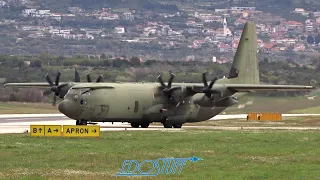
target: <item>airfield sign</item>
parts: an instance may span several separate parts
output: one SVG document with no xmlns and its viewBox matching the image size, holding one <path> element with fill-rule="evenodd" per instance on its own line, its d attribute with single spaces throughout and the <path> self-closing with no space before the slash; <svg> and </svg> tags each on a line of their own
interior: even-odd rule
<svg viewBox="0 0 320 180">
<path fill-rule="evenodd" d="M 33 136 L 56 136 L 75 137 L 100 137 L 100 126 L 90 126 L 72 125 L 30 125 L 30 135 Z"/>
<path fill-rule="evenodd" d="M 82 125 L 84 126 L 78 125 L 64 125 L 63 128 L 63 136 L 68 137 L 100 137 L 100 126 L 88 126 Z"/>
<path fill-rule="evenodd" d="M 62 126 L 60 125 L 30 125 L 30 135 L 33 136 L 61 136 L 62 130 Z"/>
<path fill-rule="evenodd" d="M 45 136 L 61 136 L 62 132 L 62 126 L 60 125 L 45 125 Z"/>
<path fill-rule="evenodd" d="M 33 136 L 44 136 L 45 134 L 45 126 L 43 125 L 30 125 L 30 135 Z"/>
</svg>

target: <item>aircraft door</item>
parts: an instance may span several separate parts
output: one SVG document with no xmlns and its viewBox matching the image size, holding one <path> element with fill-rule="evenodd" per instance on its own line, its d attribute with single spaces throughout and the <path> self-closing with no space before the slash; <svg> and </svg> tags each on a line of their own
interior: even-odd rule
<svg viewBox="0 0 320 180">
<path fill-rule="evenodd" d="M 145 112 L 148 108 L 149 109 L 152 105 L 153 96 L 152 98 L 152 92 L 144 90 L 139 90 L 135 91 L 132 91 L 131 94 L 131 100 L 133 104 L 132 116 L 130 117 L 136 120 L 142 120 Z"/>
<path fill-rule="evenodd" d="M 82 112 L 81 117 L 84 119 L 89 120 L 93 113 L 94 108 L 92 107 L 92 103 L 89 98 L 90 98 L 91 94 L 89 90 L 90 89 L 85 89 L 87 90 L 81 90 L 78 95 L 79 102 L 81 111 Z"/>
<path fill-rule="evenodd" d="M 200 106 L 196 104 L 190 104 L 189 107 L 190 111 L 189 112 L 189 118 L 187 118 L 191 120 L 196 119 L 197 116 L 199 112 L 200 108 Z"/>
<path fill-rule="evenodd" d="M 109 109 L 109 105 L 103 104 L 98 104 L 94 106 L 94 110 L 93 113 L 95 118 L 96 116 L 97 120 L 102 120 L 106 118 L 107 118 L 108 113 Z"/>
<path fill-rule="evenodd" d="M 101 121 L 108 117 L 107 116 L 109 111 L 109 104 L 108 104 L 105 90 L 101 89 L 99 90 L 95 90 L 94 92 L 96 93 L 91 94 L 91 95 L 88 99 L 88 104 L 89 102 L 88 108 L 91 114 L 92 118 L 92 120 L 97 121 Z"/>
</svg>

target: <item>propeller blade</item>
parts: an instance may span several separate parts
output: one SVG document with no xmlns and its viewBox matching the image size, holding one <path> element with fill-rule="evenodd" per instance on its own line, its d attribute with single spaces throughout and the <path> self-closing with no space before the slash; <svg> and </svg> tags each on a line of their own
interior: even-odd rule
<svg viewBox="0 0 320 180">
<path fill-rule="evenodd" d="M 58 73 L 55 80 L 55 85 L 58 86 L 59 85 L 59 81 L 61 73 L 59 71 Z"/>
<path fill-rule="evenodd" d="M 171 88 L 172 82 L 175 76 L 175 74 L 171 73 L 171 75 L 168 83 L 167 88 Z"/>
<path fill-rule="evenodd" d="M 78 72 L 75 68 L 75 80 L 73 81 L 77 82 L 80 82 L 80 77 Z"/>
<path fill-rule="evenodd" d="M 208 92 L 204 94 L 209 98 L 211 98 L 211 94 L 212 93 Z"/>
<path fill-rule="evenodd" d="M 211 83 L 209 85 L 210 90 L 211 89 L 216 81 L 217 80 L 219 79 L 216 77 L 211 81 Z"/>
<path fill-rule="evenodd" d="M 52 93 L 51 89 L 47 89 L 49 90 L 45 90 L 43 93 L 43 95 L 47 96 L 48 95 Z"/>
<path fill-rule="evenodd" d="M 45 77 L 50 86 L 54 86 L 54 85 L 49 75 L 47 74 Z"/>
<path fill-rule="evenodd" d="M 162 74 L 160 74 L 157 78 L 163 88 L 167 87 L 166 86 L 163 81 L 162 78 Z"/>
<path fill-rule="evenodd" d="M 206 76 L 207 72 L 206 72 L 202 74 L 203 83 L 205 87 L 208 87 L 207 79 Z"/>
<path fill-rule="evenodd" d="M 56 104 L 56 95 L 54 95 L 53 98 L 53 106 L 57 105 Z"/>
<path fill-rule="evenodd" d="M 91 83 L 89 82 L 92 82 L 90 75 L 90 73 L 88 73 L 86 74 L 87 82 Z"/>
<path fill-rule="evenodd" d="M 103 76 L 101 75 L 97 78 L 96 82 L 101 82 L 103 78 Z"/>
</svg>

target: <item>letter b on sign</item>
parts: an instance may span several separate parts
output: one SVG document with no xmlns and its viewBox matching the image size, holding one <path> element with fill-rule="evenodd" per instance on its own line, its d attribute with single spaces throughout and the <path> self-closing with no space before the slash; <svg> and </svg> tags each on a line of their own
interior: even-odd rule
<svg viewBox="0 0 320 180">
<path fill-rule="evenodd" d="M 33 136 L 44 136 L 45 134 L 45 126 L 43 125 L 30 125 L 30 135 Z"/>
</svg>

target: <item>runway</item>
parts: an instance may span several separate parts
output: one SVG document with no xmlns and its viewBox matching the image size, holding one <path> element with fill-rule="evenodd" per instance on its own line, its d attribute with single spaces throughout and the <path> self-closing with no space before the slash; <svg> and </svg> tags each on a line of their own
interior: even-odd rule
<svg viewBox="0 0 320 180">
<path fill-rule="evenodd" d="M 30 125 L 75 125 L 75 121 L 69 118 L 62 114 L 5 114 L 0 116 L 0 134 L 9 133 L 22 133 L 30 131 Z M 109 131 L 134 130 L 170 130 L 179 131 L 185 129 L 208 129 L 225 130 L 229 130 L 264 129 L 297 129 L 301 130 L 314 129 L 320 129 L 320 127 L 258 127 L 230 127 L 208 126 L 192 126 L 188 123 L 186 124 L 180 129 L 170 128 L 172 129 L 163 128 L 163 126 L 150 124 L 149 128 L 132 128 L 129 123 L 118 123 L 100 123 L 96 124 L 101 126 L 101 131 Z M 218 115 L 210 119 L 211 120 L 239 119 L 244 119 L 248 116 L 245 114 L 237 114 L 233 115 Z M 298 117 L 307 116 L 320 116 L 320 114 L 283 114 L 283 117 L 290 117 L 294 116 Z"/>
</svg>

